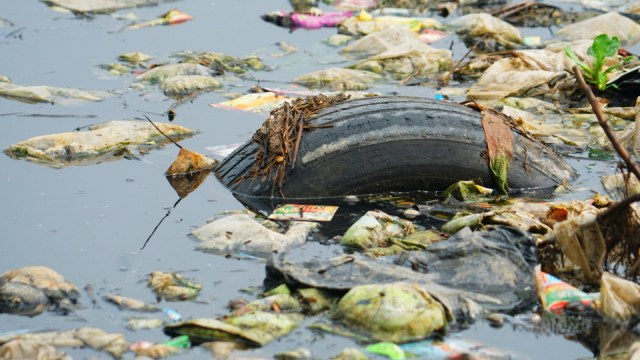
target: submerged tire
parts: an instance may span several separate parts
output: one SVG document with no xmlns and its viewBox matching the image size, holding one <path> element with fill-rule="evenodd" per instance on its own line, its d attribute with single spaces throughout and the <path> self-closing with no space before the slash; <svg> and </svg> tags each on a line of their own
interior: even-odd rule
<svg viewBox="0 0 640 360">
<path fill-rule="evenodd" d="M 313 126 L 332 125 L 303 133 L 295 169 L 287 168 L 281 192 L 275 183 L 257 179 L 241 179 L 253 164 L 259 145 L 249 141 L 221 162 L 215 170 L 220 181 L 231 190 L 240 201 L 253 207 L 268 198 L 275 204 L 281 202 L 283 197 L 288 200 L 422 190 L 442 190 L 458 180 L 479 179 L 486 187 L 494 186 L 485 153 L 487 148 L 480 113 L 459 104 L 422 98 L 398 96 L 368 98 L 343 102 L 320 111 L 311 121 Z M 513 156 L 508 175 L 508 183 L 511 189 L 552 188 L 561 183 L 563 179 L 573 177 L 575 172 L 563 159 L 543 144 L 514 132 Z"/>
</svg>

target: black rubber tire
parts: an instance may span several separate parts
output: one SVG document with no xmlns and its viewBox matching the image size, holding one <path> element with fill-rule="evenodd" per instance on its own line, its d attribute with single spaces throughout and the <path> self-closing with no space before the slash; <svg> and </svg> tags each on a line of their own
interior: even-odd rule
<svg viewBox="0 0 640 360">
<path fill-rule="evenodd" d="M 269 206 L 282 202 L 282 194 L 287 200 L 423 190 L 442 190 L 458 180 L 479 179 L 486 187 L 494 186 L 486 158 L 486 145 L 480 113 L 456 103 L 413 97 L 376 97 L 343 102 L 319 112 L 311 121 L 312 125 L 332 125 L 305 133 L 302 139 L 295 169 L 287 168 L 281 193 L 273 182 L 240 179 L 252 167 L 258 147 L 256 143 L 248 142 L 222 161 L 214 171 L 220 180 L 240 201 L 252 208 L 264 208 L 264 197 L 272 200 Z M 511 189 L 552 188 L 561 183 L 563 179 L 573 177 L 576 172 L 560 157 L 545 145 L 514 132 L 513 157 L 508 176 L 508 183 Z"/>
</svg>

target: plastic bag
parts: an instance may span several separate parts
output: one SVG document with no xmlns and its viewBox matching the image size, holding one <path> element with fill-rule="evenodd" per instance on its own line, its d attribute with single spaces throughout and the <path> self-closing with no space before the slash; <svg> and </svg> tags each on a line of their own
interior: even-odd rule
<svg viewBox="0 0 640 360">
<path fill-rule="evenodd" d="M 434 19 L 426 18 L 386 16 L 373 17 L 364 11 L 359 14 L 351 17 L 342 22 L 339 26 L 339 32 L 343 34 L 352 35 L 365 35 L 393 27 L 401 26 L 417 33 L 425 29 L 440 28 L 441 24 Z"/>
<path fill-rule="evenodd" d="M 537 263 L 535 241 L 533 236 L 527 232 L 515 228 L 505 227 L 500 227 L 491 231 L 479 231 L 473 232 L 468 228 L 463 229 L 447 240 L 429 246 L 425 251 L 404 253 L 398 256 L 396 263 L 430 275 L 434 281 L 449 288 L 484 294 L 498 298 L 502 300 L 502 305 L 515 304 L 527 298 L 528 288 L 533 282 L 533 266 Z M 529 296 L 533 296 L 533 292 L 529 292 Z"/>
<path fill-rule="evenodd" d="M 295 78 L 292 82 L 314 89 L 318 88 L 340 90 L 365 90 L 369 88 L 369 85 L 383 78 L 379 75 L 369 71 L 365 71 L 339 68 L 329 68 L 305 74 Z"/>
<path fill-rule="evenodd" d="M 401 238 L 415 232 L 415 227 L 411 222 L 392 216 L 380 211 L 369 211 L 354 223 L 345 233 L 341 241 L 341 245 L 356 248 L 361 250 L 380 246 L 393 237 L 397 237 Z"/>
<path fill-rule="evenodd" d="M 524 41 L 519 30 L 505 21 L 486 13 L 477 13 L 463 16 L 449 23 L 449 25 L 453 26 L 458 34 L 462 36 L 465 42 L 470 46 L 474 45 L 476 41 L 482 40 L 484 44 L 479 46 L 487 51 L 492 52 L 501 50 L 517 48 Z"/>
<path fill-rule="evenodd" d="M 601 15 L 569 25 L 556 32 L 557 36 L 562 39 L 571 40 L 587 39 L 592 40 L 600 34 L 605 33 L 611 36 L 617 36 L 620 40 L 622 46 L 631 46 L 640 41 L 640 25 L 630 19 L 615 12 L 610 12 L 605 14 Z"/>
<path fill-rule="evenodd" d="M 602 274 L 601 281 L 599 307 L 599 311 L 609 318 L 624 321 L 634 318 L 640 317 L 640 287 L 637 283 L 626 280 L 609 273 L 605 272 Z"/>
<path fill-rule="evenodd" d="M 556 53 L 545 50 L 531 50 L 524 52 L 518 52 L 518 57 L 506 58 L 499 60 L 489 67 L 467 93 L 467 96 L 480 103 L 489 105 L 494 104 L 499 100 L 509 96 L 519 96 L 534 88 L 542 87 L 555 77 L 560 76 L 564 69 L 563 65 L 564 55 L 560 53 Z"/>
</svg>

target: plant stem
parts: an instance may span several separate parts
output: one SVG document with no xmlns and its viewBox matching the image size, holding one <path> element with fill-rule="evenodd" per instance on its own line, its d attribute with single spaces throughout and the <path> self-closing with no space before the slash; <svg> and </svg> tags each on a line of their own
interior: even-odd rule
<svg viewBox="0 0 640 360">
<path fill-rule="evenodd" d="M 580 87 L 585 94 L 597 118 L 600 125 L 604 131 L 607 137 L 612 144 L 615 150 L 622 159 L 626 165 L 628 170 L 636 176 L 636 178 L 640 180 L 640 169 L 631 158 L 629 154 L 624 147 L 620 144 L 612 130 L 609 126 L 606 120 L 599 103 L 590 88 L 586 83 L 582 75 L 580 68 L 576 65 L 574 65 L 573 70 Z"/>
</svg>

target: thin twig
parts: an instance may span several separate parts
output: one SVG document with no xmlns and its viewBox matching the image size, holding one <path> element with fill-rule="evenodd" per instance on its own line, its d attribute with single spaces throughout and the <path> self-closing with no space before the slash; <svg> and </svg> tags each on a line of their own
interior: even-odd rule
<svg viewBox="0 0 640 360">
<path fill-rule="evenodd" d="M 145 118 L 154 126 L 156 130 L 162 134 L 162 135 L 179 148 L 182 149 L 183 147 L 177 143 L 177 142 L 172 139 L 161 130 L 159 128 L 155 123 L 147 116 L 145 114 Z"/>
<path fill-rule="evenodd" d="M 640 201 L 640 194 L 636 194 L 629 197 L 625 198 L 618 202 L 611 205 L 611 206 L 597 216 L 601 219 L 605 219 L 611 216 L 616 214 L 616 212 L 622 210 L 630 205 L 635 202 Z"/>
<path fill-rule="evenodd" d="M 292 160 L 291 169 L 295 169 L 295 166 L 297 159 L 300 144 L 303 131 L 304 122 L 304 118 L 301 117 L 299 120 L 299 124 L 297 136 L 294 149 Z"/>
<path fill-rule="evenodd" d="M 640 180 L 640 168 L 634 163 L 626 149 L 620 144 L 612 130 L 609 126 L 601 109 L 600 104 L 595 97 L 591 89 L 586 83 L 580 69 L 577 65 L 572 68 L 580 87 L 585 94 L 597 118 L 600 125 L 604 131 L 607 137 L 612 144 L 615 150 L 625 163 L 628 170 L 636 176 L 636 178 Z"/>
<path fill-rule="evenodd" d="M 471 47 L 468 50 L 463 56 L 462 58 L 457 61 L 451 69 L 450 71 L 440 82 L 441 85 L 446 85 L 458 69 L 464 59 L 466 59 L 471 53 L 473 51 L 478 47 L 481 42 L 485 40 L 487 34 L 485 34 Z"/>
</svg>

